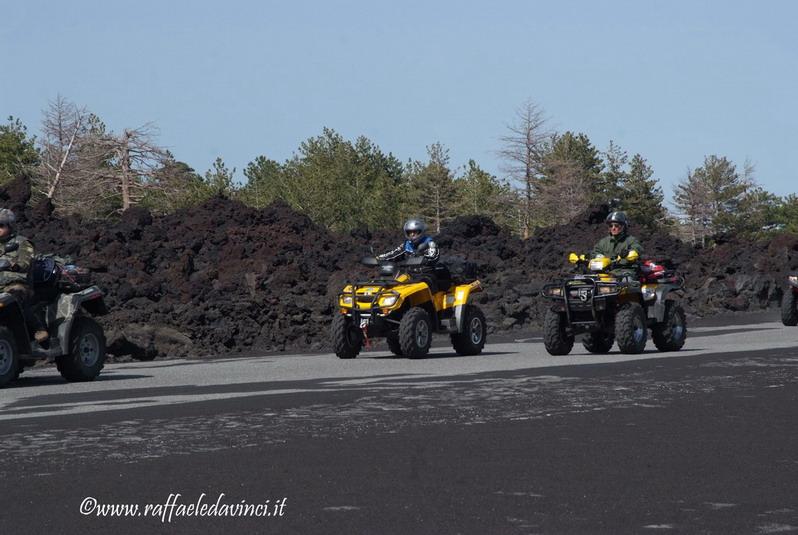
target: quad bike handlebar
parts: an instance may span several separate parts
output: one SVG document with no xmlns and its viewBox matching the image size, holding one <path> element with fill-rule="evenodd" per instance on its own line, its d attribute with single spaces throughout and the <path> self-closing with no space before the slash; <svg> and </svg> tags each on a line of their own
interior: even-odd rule
<svg viewBox="0 0 798 535">
<path fill-rule="evenodd" d="M 412 256 L 403 260 L 398 261 L 390 260 L 380 260 L 374 257 L 368 256 L 361 259 L 361 264 L 368 266 L 379 266 L 392 265 L 401 267 L 402 266 L 419 266 L 424 264 L 425 257 L 421 256 Z"/>
</svg>

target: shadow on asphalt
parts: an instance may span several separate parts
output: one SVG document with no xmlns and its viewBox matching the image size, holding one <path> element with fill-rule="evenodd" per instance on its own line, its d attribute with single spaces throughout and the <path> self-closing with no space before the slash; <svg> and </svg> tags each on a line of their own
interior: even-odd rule
<svg viewBox="0 0 798 535">
<path fill-rule="evenodd" d="M 23 375 L 18 378 L 18 379 L 7 385 L 2 389 L 28 388 L 33 387 L 50 386 L 58 384 L 68 384 L 69 382 L 59 376 L 33 377 Z M 154 375 L 146 375 L 120 374 L 108 373 L 99 375 L 93 382 L 105 382 L 122 380 L 143 379 L 152 379 Z"/>
<path fill-rule="evenodd" d="M 422 358 L 416 359 L 412 359 L 408 357 L 396 355 L 387 355 L 370 357 L 370 356 L 361 357 L 362 360 L 370 359 L 375 360 L 431 360 L 448 359 L 471 358 L 485 356 L 506 355 L 515 354 L 515 352 L 485 351 L 477 355 L 461 355 L 454 353 L 431 353 Z"/>
</svg>

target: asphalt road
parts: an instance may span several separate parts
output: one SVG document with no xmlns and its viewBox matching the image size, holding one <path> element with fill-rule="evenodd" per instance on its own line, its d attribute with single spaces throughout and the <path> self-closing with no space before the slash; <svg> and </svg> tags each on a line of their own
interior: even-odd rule
<svg viewBox="0 0 798 535">
<path fill-rule="evenodd" d="M 65 384 L 53 368 L 27 369 L 20 380 L 0 393 L 0 534 L 109 533 L 475 533 L 798 533 L 798 330 L 773 322 L 746 323 L 738 320 L 692 328 L 685 349 L 676 353 L 647 352 L 638 356 L 586 354 L 579 343 L 568 357 L 549 357 L 536 335 L 488 345 L 480 357 L 459 357 L 443 346 L 426 360 L 399 359 L 385 352 L 369 352 L 350 362 L 330 355 L 297 355 L 109 364 L 95 383 Z"/>
</svg>

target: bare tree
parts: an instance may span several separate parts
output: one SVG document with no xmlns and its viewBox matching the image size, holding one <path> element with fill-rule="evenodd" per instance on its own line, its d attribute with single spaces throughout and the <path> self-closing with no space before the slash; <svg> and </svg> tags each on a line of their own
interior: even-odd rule
<svg viewBox="0 0 798 535">
<path fill-rule="evenodd" d="M 696 244 L 699 240 L 704 247 L 707 237 L 711 232 L 712 215 L 713 213 L 712 194 L 706 183 L 697 175 L 688 169 L 686 177 L 674 187 L 674 204 L 680 212 L 679 219 L 682 225 L 686 227 L 691 243 Z"/>
<path fill-rule="evenodd" d="M 134 129 L 126 129 L 119 135 L 109 132 L 98 117 L 59 96 L 44 113 L 42 136 L 39 141 L 41 164 L 34 180 L 34 191 L 52 201 L 58 211 L 66 213 L 79 213 L 90 217 L 105 216 L 128 209 L 142 200 L 147 190 L 167 189 L 171 186 L 159 178 L 158 171 L 174 160 L 168 152 L 155 144 L 156 129 L 150 124 Z"/>
<path fill-rule="evenodd" d="M 147 190 L 160 189 L 167 186 L 158 181 L 156 173 L 171 161 L 171 155 L 164 149 L 153 143 L 157 133 L 156 129 L 151 123 L 135 129 L 126 129 L 118 136 L 111 134 L 105 136 L 99 141 L 105 146 L 107 154 L 111 155 L 111 165 L 108 172 L 109 184 L 112 188 L 121 198 L 121 212 L 126 211 L 132 206 L 140 202 Z"/>
<path fill-rule="evenodd" d="M 39 169 L 34 178 L 34 191 L 52 200 L 69 184 L 85 180 L 96 171 L 97 155 L 91 148 L 90 140 L 91 136 L 89 122 L 90 114 L 85 107 L 81 108 L 60 96 L 52 102 L 44 113 L 42 128 L 42 135 L 38 140 L 41 162 Z"/>
<path fill-rule="evenodd" d="M 519 233 L 525 238 L 529 237 L 531 228 L 533 204 L 533 199 L 536 193 L 536 182 L 543 172 L 544 160 L 551 133 L 547 130 L 544 112 L 532 101 L 528 100 L 516 110 L 515 122 L 507 126 L 508 134 L 500 138 L 503 147 L 497 152 L 499 156 L 505 162 L 502 171 L 508 174 L 511 179 L 521 186 L 522 192 L 522 210 Z"/>
</svg>

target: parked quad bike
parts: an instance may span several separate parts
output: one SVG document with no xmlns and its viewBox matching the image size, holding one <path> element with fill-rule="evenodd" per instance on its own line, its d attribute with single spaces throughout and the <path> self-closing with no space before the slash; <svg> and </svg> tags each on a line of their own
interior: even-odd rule
<svg viewBox="0 0 798 535">
<path fill-rule="evenodd" d="M 678 300 L 683 296 L 683 280 L 671 269 L 666 269 L 665 265 L 649 261 L 640 264 L 637 251 L 631 251 L 625 260 L 638 268 L 638 277 L 612 274 L 612 270 L 619 268 L 620 257 L 614 260 L 604 257 L 589 259 L 584 255 L 570 254 L 569 261 L 577 266 L 579 273 L 543 287 L 542 294 L 551 301 L 551 306 L 546 312 L 544 323 L 544 344 L 550 355 L 566 355 L 572 350 L 576 335 L 584 334 L 583 345 L 591 353 L 608 353 L 616 341 L 622 353 L 635 354 L 644 352 L 649 327 L 655 345 L 659 351 L 678 351 L 683 347 L 687 334 L 686 315 Z"/>
<path fill-rule="evenodd" d="M 794 275 L 788 276 L 788 286 L 784 293 L 782 300 L 781 309 L 782 322 L 786 326 L 794 326 L 798 325 L 798 311 L 796 304 L 798 301 L 798 276 Z"/>
<path fill-rule="evenodd" d="M 400 262 L 382 261 L 369 257 L 362 259 L 363 264 L 379 268 L 379 277 L 368 281 L 349 283 L 337 297 L 337 312 L 332 323 L 332 338 L 336 355 L 342 359 L 355 358 L 370 338 L 385 337 L 389 348 L 396 355 L 422 359 L 429 351 L 433 333 L 448 333 L 456 353 L 462 355 L 475 355 L 481 352 L 486 341 L 487 329 L 484 313 L 470 301 L 471 295 L 483 290 L 472 265 L 467 264 L 460 274 L 451 275 L 447 267 L 440 265 L 432 269 L 422 269 L 424 257 L 412 257 Z"/>
<path fill-rule="evenodd" d="M 28 317 L 15 297 L 6 293 L 0 293 L 0 387 L 16 379 L 24 369 L 38 360 L 54 361 L 61 375 L 68 381 L 89 381 L 95 379 L 103 368 L 106 356 L 106 343 L 103 328 L 91 317 L 108 313 L 101 290 L 88 283 L 88 271 L 56 261 L 54 257 L 36 257 L 31 270 L 31 281 L 34 293 L 30 313 L 38 316 L 45 326 L 50 336 L 47 344 L 39 345 L 32 339 L 33 329 L 28 324 Z"/>
</svg>

